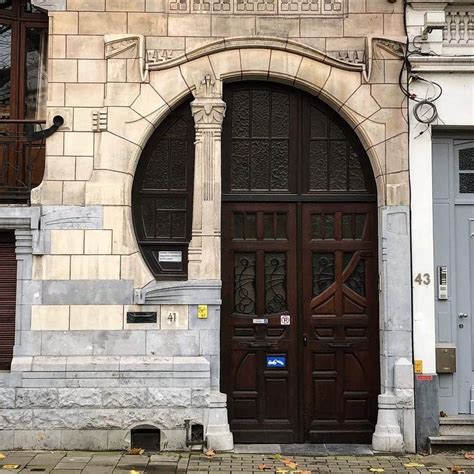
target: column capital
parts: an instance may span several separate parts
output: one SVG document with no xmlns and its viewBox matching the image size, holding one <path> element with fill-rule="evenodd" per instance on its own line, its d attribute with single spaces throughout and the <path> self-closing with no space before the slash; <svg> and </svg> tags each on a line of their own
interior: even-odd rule
<svg viewBox="0 0 474 474">
<path fill-rule="evenodd" d="M 194 93 L 195 99 L 191 104 L 191 109 L 195 122 L 196 130 L 203 129 L 216 129 L 220 130 L 225 113 L 226 105 L 221 97 L 222 87 L 221 81 L 217 80 L 210 75 L 206 75 L 197 85 Z"/>
</svg>

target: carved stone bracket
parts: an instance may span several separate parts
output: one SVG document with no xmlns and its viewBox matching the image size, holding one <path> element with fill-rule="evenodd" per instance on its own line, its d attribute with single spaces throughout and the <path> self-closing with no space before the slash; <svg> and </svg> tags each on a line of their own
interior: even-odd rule
<svg viewBox="0 0 474 474">
<path fill-rule="evenodd" d="M 221 98 L 221 82 L 207 74 L 195 87 L 195 99 L 191 104 L 192 113 L 195 121 L 196 138 L 195 143 L 195 165 L 192 237 L 189 248 L 189 279 L 220 279 L 220 232 L 221 224 L 220 220 L 221 182 L 221 136 L 222 124 L 225 113 L 226 105 Z"/>
</svg>

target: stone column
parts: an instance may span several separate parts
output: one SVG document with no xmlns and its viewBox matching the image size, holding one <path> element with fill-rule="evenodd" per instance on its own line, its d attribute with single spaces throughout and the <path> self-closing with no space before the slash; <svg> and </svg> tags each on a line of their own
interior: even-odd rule
<svg viewBox="0 0 474 474">
<path fill-rule="evenodd" d="M 194 187 L 192 237 L 189 247 L 189 260 L 188 275 L 190 280 L 221 280 L 220 266 L 221 254 L 220 248 L 221 224 L 221 131 L 226 105 L 221 98 L 221 83 L 208 75 L 196 86 L 195 99 L 191 104 L 192 113 L 195 121 L 195 130 L 196 134 L 195 149 Z"/>
</svg>

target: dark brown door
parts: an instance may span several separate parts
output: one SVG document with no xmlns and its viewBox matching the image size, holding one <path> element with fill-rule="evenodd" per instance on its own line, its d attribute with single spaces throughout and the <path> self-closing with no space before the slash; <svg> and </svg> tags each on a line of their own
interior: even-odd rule
<svg viewBox="0 0 474 474">
<path fill-rule="evenodd" d="M 301 442 L 369 442 L 376 422 L 379 362 L 378 349 L 377 236 L 375 180 L 366 153 L 351 128 L 332 110 L 316 98 L 290 87 L 263 82 L 241 82 L 225 85 L 224 96 L 227 108 L 223 126 L 223 160 L 222 258 L 223 298 L 221 350 L 222 358 L 221 372 L 222 390 L 228 394 L 229 420 L 236 442 L 282 443 Z"/>
<path fill-rule="evenodd" d="M 17 267 L 15 249 L 15 241 L 13 232 L 0 232 L 0 370 L 10 370 L 11 361 L 13 356 L 13 352 L 15 329 L 16 281 L 16 271 Z"/>
<path fill-rule="evenodd" d="M 376 208 L 374 204 L 346 203 L 342 204 L 304 204 L 303 209 L 302 238 L 302 278 L 304 369 L 303 379 L 304 395 L 304 418 L 305 440 L 316 443 L 325 442 L 370 442 L 376 420 L 377 395 L 379 386 L 377 289 Z"/>
<path fill-rule="evenodd" d="M 297 284 L 296 208 L 294 204 L 229 203 L 224 206 L 223 221 L 223 232 L 224 248 L 223 261 L 224 313 L 227 324 L 223 324 L 223 347 L 224 383 L 230 396 L 228 402 L 235 442 L 294 442 L 298 436 L 298 365 L 297 340 L 298 332 L 295 325 L 281 325 L 281 315 L 297 315 Z M 271 360 L 285 361 L 283 366 L 273 366 Z"/>
</svg>

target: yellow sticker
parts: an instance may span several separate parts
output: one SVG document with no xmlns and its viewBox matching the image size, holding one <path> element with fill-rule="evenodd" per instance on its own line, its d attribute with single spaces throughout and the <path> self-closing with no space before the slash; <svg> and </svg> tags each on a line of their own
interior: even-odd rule
<svg viewBox="0 0 474 474">
<path fill-rule="evenodd" d="M 206 305 L 198 305 L 198 310 L 197 315 L 198 313 L 198 319 L 207 319 L 208 317 L 208 306 Z"/>
<path fill-rule="evenodd" d="M 421 360 L 415 360 L 415 365 L 414 370 L 416 374 L 422 374 L 423 372 L 423 361 Z"/>
</svg>

